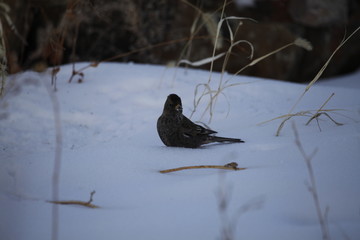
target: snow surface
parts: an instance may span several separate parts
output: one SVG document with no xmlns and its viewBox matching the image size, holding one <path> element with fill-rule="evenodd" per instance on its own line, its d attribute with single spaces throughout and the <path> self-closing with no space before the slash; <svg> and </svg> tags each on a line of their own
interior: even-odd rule
<svg viewBox="0 0 360 240">
<path fill-rule="evenodd" d="M 214 144 L 198 149 L 169 148 L 163 145 L 156 132 L 156 122 L 168 94 L 175 93 L 182 97 L 185 115 L 189 116 L 192 111 L 195 85 L 208 81 L 209 71 L 178 69 L 147 65 L 104 63 L 95 68 L 86 69 L 83 83 L 67 82 L 73 69 L 70 65 L 62 66 L 58 75 L 56 96 L 60 104 L 63 143 L 60 179 L 60 200 L 88 200 L 90 192 L 95 190 L 94 203 L 102 208 L 91 209 L 80 206 L 60 206 L 59 239 L 220 239 L 224 237 L 223 229 L 229 229 L 233 239 L 321 239 L 321 232 L 312 197 L 308 190 L 309 176 L 304 160 L 294 142 L 294 133 L 290 122 L 295 121 L 303 146 L 308 154 L 319 148 L 312 161 L 322 210 L 329 209 L 327 218 L 331 239 L 360 239 L 360 73 L 317 83 L 306 94 L 294 112 L 318 109 L 331 94 L 336 93 L 324 109 L 344 109 L 329 114 L 333 119 L 345 125 L 337 126 L 325 116 L 319 117 L 320 131 L 315 120 L 305 127 L 308 117 L 295 117 L 285 125 L 279 137 L 274 136 L 281 119 L 258 126 L 259 123 L 288 113 L 307 85 L 239 76 L 232 79 L 230 83 L 244 83 L 237 86 L 225 89 L 218 99 L 210 126 L 222 136 L 242 138 L 247 143 L 222 145 Z M 6 95 L 0 102 L 0 240 L 51 239 L 51 204 L 45 201 L 51 200 L 55 142 L 54 115 L 47 87 L 51 78 L 49 73 L 26 72 L 8 77 Z M 247 170 L 241 171 L 198 169 L 162 174 L 158 170 L 193 165 L 222 165 L 234 161 Z M 192 119 L 199 120 L 207 102 L 205 97 Z M 220 196 L 224 196 L 228 207 L 220 209 Z M 221 74 L 212 74 L 214 88 Z M 206 114 L 202 120 L 206 123 L 209 118 Z M 225 79 L 232 77 L 225 73 Z M 76 68 L 87 65 L 83 63 Z"/>
</svg>

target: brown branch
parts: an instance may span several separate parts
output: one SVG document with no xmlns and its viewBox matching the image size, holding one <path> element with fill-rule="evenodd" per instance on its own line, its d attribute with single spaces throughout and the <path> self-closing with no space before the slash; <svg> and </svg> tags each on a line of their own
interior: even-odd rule
<svg viewBox="0 0 360 240">
<path fill-rule="evenodd" d="M 91 203 L 93 200 L 93 196 L 95 193 L 95 191 L 92 191 L 90 194 L 90 198 L 87 202 L 75 200 L 63 201 L 47 201 L 47 202 L 55 204 L 66 205 L 78 205 L 90 208 L 100 208 L 100 207 Z"/>
<path fill-rule="evenodd" d="M 68 201 L 47 201 L 50 203 L 64 205 L 79 205 L 91 208 L 101 208 L 98 206 L 87 202 L 72 200 Z"/>
<path fill-rule="evenodd" d="M 240 170 L 244 170 L 247 168 L 240 168 L 236 167 L 239 165 L 235 162 L 232 162 L 222 166 L 220 165 L 204 165 L 192 166 L 188 166 L 176 168 L 163 170 L 159 171 L 161 173 L 167 173 L 184 170 L 193 169 L 197 169 L 210 168 L 217 169 L 232 170 L 236 170 L 234 171 Z"/>
</svg>

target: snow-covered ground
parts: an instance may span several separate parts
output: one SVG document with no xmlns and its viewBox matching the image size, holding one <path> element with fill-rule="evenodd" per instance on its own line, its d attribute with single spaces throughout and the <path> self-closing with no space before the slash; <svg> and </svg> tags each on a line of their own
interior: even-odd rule
<svg viewBox="0 0 360 240">
<path fill-rule="evenodd" d="M 360 239 L 360 73 L 317 83 L 303 98 L 294 112 L 318 109 L 332 93 L 336 94 L 324 109 L 344 109 L 329 113 L 334 120 L 345 125 L 337 126 L 323 114 L 319 121 L 321 132 L 315 120 L 307 126 L 308 117 L 295 117 L 286 123 L 279 137 L 274 136 L 281 120 L 258 125 L 259 123 L 288 113 L 307 85 L 237 76 L 230 83 L 245 83 L 225 90 L 218 100 L 210 126 L 219 132 L 218 136 L 239 137 L 247 142 L 242 144 L 211 145 L 198 149 L 168 148 L 163 145 L 156 132 L 156 122 L 168 94 L 175 93 L 182 97 L 185 115 L 189 116 L 192 111 L 195 85 L 208 81 L 209 71 L 177 69 L 146 65 L 105 63 L 85 71 L 83 83 L 67 82 L 72 70 L 71 66 L 63 66 L 58 74 L 56 97 L 59 103 L 63 139 L 60 178 L 60 200 L 88 200 L 91 191 L 96 190 L 93 203 L 101 207 L 97 209 L 71 205 L 59 205 L 59 239 L 157 239 L 220 239 L 224 237 L 224 229 L 229 229 L 232 239 L 321 239 L 322 235 L 313 199 L 308 189 L 309 177 L 305 162 L 295 143 L 292 121 L 296 123 L 301 142 L 309 155 L 317 147 L 317 152 L 312 161 L 322 211 L 328 208 L 327 219 L 331 239 Z M 46 202 L 52 198 L 52 178 L 54 162 L 55 136 L 53 104 L 46 87 L 51 78 L 49 73 L 24 72 L 7 78 L 7 93 L 0 103 L 0 240 L 51 239 L 52 204 Z M 198 169 L 162 174 L 158 170 L 193 165 L 223 165 L 234 161 L 247 170 L 240 171 Z M 207 101 L 205 97 L 192 120 L 199 120 Z M 221 74 L 212 74 L 214 87 Z M 228 205 L 220 209 L 222 197 Z M 206 114 L 202 120 L 206 123 L 209 118 Z M 85 64 L 77 64 L 78 69 Z"/>
</svg>

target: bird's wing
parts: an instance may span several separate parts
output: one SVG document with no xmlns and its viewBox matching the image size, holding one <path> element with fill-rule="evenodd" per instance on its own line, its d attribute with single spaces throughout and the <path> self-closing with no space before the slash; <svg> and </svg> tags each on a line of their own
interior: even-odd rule
<svg viewBox="0 0 360 240">
<path fill-rule="evenodd" d="M 183 118 L 181 130 L 185 135 L 192 136 L 207 135 L 217 133 L 217 132 L 210 129 L 205 128 L 199 125 L 192 122 L 191 120 L 184 116 Z"/>
</svg>

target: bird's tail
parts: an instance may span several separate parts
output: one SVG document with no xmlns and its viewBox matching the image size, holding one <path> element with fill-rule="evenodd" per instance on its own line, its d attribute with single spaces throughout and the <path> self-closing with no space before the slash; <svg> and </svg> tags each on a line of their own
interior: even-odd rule
<svg viewBox="0 0 360 240">
<path fill-rule="evenodd" d="M 244 141 L 240 139 L 236 138 L 228 138 L 224 137 L 212 136 L 211 140 L 215 142 L 225 142 L 234 143 L 238 142 L 240 143 L 244 143 Z"/>
</svg>

